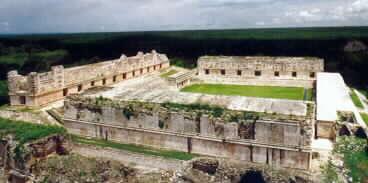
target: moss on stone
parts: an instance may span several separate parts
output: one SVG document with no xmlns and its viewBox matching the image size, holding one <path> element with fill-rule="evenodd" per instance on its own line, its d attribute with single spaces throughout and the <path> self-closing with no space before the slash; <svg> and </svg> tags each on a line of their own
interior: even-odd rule
<svg viewBox="0 0 368 183">
<path fill-rule="evenodd" d="M 303 116 L 287 115 L 272 113 L 257 112 L 247 111 L 240 111 L 227 109 L 221 106 L 217 106 L 213 105 L 197 103 L 189 104 L 183 104 L 167 102 L 165 103 L 157 103 L 137 101 L 123 101 L 113 100 L 106 98 L 101 97 L 93 98 L 76 95 L 69 97 L 69 101 L 72 105 L 76 105 L 77 108 L 91 108 L 114 107 L 123 110 L 124 116 L 130 119 L 131 115 L 136 115 L 139 113 L 144 113 L 151 114 L 159 112 L 179 112 L 191 116 L 192 120 L 197 120 L 203 115 L 207 115 L 211 119 L 217 119 L 221 121 L 228 122 L 243 122 L 259 120 L 269 120 L 292 121 L 304 121 L 309 118 L 310 114 L 312 116 L 314 104 L 310 103 L 307 104 L 307 116 Z"/>
</svg>

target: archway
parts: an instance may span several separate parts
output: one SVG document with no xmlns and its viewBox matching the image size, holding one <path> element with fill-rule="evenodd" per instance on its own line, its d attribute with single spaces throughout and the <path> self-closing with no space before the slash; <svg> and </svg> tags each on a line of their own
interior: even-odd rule
<svg viewBox="0 0 368 183">
<path fill-rule="evenodd" d="M 240 183 L 266 183 L 263 177 L 261 172 L 259 171 L 251 170 L 247 172 L 241 176 L 241 178 Z"/>
</svg>

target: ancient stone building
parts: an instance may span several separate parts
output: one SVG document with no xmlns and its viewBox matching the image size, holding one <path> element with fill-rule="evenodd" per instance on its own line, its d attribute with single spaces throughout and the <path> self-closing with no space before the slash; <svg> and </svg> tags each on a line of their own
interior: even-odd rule
<svg viewBox="0 0 368 183">
<path fill-rule="evenodd" d="M 311 146 L 314 132 L 313 128 L 314 122 L 313 117 L 314 105 L 308 105 L 308 112 L 303 115 L 298 116 L 251 112 L 225 109 L 216 112 L 217 108 L 195 106 L 186 104 L 177 104 L 122 101 L 96 97 L 69 96 L 65 103 L 64 126 L 73 134 L 105 139 L 124 143 L 151 146 L 157 148 L 164 148 L 198 154 L 229 158 L 239 160 L 269 165 L 276 168 L 290 168 L 306 170 L 310 168 L 312 155 Z"/>
<path fill-rule="evenodd" d="M 11 71 L 8 73 L 9 93 L 10 101 L 11 105 L 39 106 L 62 99 L 66 96 L 70 94 L 80 93 L 89 88 L 97 86 L 110 85 L 125 80 L 158 70 L 169 67 L 169 61 L 166 55 L 157 53 L 154 50 L 150 53 L 144 54 L 140 51 L 136 56 L 130 57 L 122 55 L 120 59 L 106 61 L 94 64 L 80 66 L 69 68 L 65 68 L 62 66 L 53 66 L 50 72 L 40 73 L 32 72 L 25 76 L 21 75 L 16 71 Z"/>
<path fill-rule="evenodd" d="M 316 73 L 324 71 L 324 61 L 321 59 L 309 57 L 255 57 L 225 56 L 204 56 L 199 58 L 198 63 L 198 71 L 200 79 L 201 79 L 207 82 L 230 83 L 240 84 L 255 85 L 287 86 L 309 87 L 313 87 L 313 84 L 316 79 Z"/>
<path fill-rule="evenodd" d="M 64 125 L 72 134 L 105 139 L 130 144 L 135 144 L 175 150 L 204 155 L 223 157 L 279 168 L 291 168 L 299 170 L 309 170 L 312 162 L 313 144 L 317 138 L 333 138 L 335 134 L 334 126 L 339 119 L 339 112 L 346 112 L 358 115 L 358 111 L 351 101 L 348 88 L 339 74 L 333 73 L 324 73 L 324 60 L 316 58 L 272 57 L 214 57 L 206 56 L 198 59 L 198 69 L 188 70 L 183 68 L 168 76 L 163 76 L 169 69 L 160 73 L 154 71 L 167 68 L 171 65 L 166 55 L 153 52 L 146 54 L 140 53 L 136 56 L 128 57 L 123 55 L 120 59 L 65 69 L 61 66 L 52 67 L 51 72 L 41 73 L 31 73 L 24 77 L 13 71 L 8 73 L 10 99 L 12 105 L 38 106 L 67 97 L 64 104 Z M 290 86 L 312 88 L 317 95 L 317 101 L 293 100 L 236 96 L 214 95 L 199 93 L 182 92 L 180 88 L 195 83 L 211 83 L 282 86 Z M 82 92 L 92 87 L 115 84 L 106 90 L 91 92 Z M 356 117 L 355 123 L 367 128 L 360 117 Z"/>
</svg>

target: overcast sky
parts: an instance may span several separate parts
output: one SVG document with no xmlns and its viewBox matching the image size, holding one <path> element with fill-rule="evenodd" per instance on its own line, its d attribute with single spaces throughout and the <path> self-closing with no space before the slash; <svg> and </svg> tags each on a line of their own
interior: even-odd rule
<svg viewBox="0 0 368 183">
<path fill-rule="evenodd" d="M 268 27 L 289 27 L 312 26 L 349 26 L 368 25 L 368 0 L 0 0 L 0 33 L 33 33 L 56 32 L 88 32 L 113 31 L 158 30 L 203 29 L 218 29 Z"/>
</svg>

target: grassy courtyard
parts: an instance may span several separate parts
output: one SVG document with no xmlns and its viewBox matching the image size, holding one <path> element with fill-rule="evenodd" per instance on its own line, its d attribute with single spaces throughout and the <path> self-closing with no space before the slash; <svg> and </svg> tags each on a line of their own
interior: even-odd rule
<svg viewBox="0 0 368 183">
<path fill-rule="evenodd" d="M 312 89 L 307 89 L 305 94 L 304 88 L 294 87 L 288 87 L 266 86 L 258 86 L 236 85 L 210 84 L 195 84 L 184 88 L 180 91 L 187 92 L 200 93 L 220 95 L 239 96 L 257 97 L 266 98 L 288 99 L 297 100 L 303 100 L 305 95 L 307 101 L 312 99 Z"/>
<path fill-rule="evenodd" d="M 10 119 L 0 118 L 0 138 L 6 135 L 10 134 L 14 135 L 15 139 L 16 140 L 20 142 L 21 144 L 43 138 L 53 134 L 64 134 L 67 132 L 64 128 L 56 126 L 47 125 L 35 124 L 21 121 L 17 121 L 11 120 Z"/>
<path fill-rule="evenodd" d="M 352 90 L 350 95 L 353 102 L 356 107 L 360 108 L 364 108 L 364 107 L 361 101 L 358 96 L 355 92 L 356 91 Z"/>
<path fill-rule="evenodd" d="M 364 113 L 361 113 L 360 112 L 361 116 L 367 125 L 368 125 L 368 114 Z"/>
<path fill-rule="evenodd" d="M 170 70 L 160 75 L 162 78 L 166 78 L 179 72 L 176 70 Z"/>
</svg>

